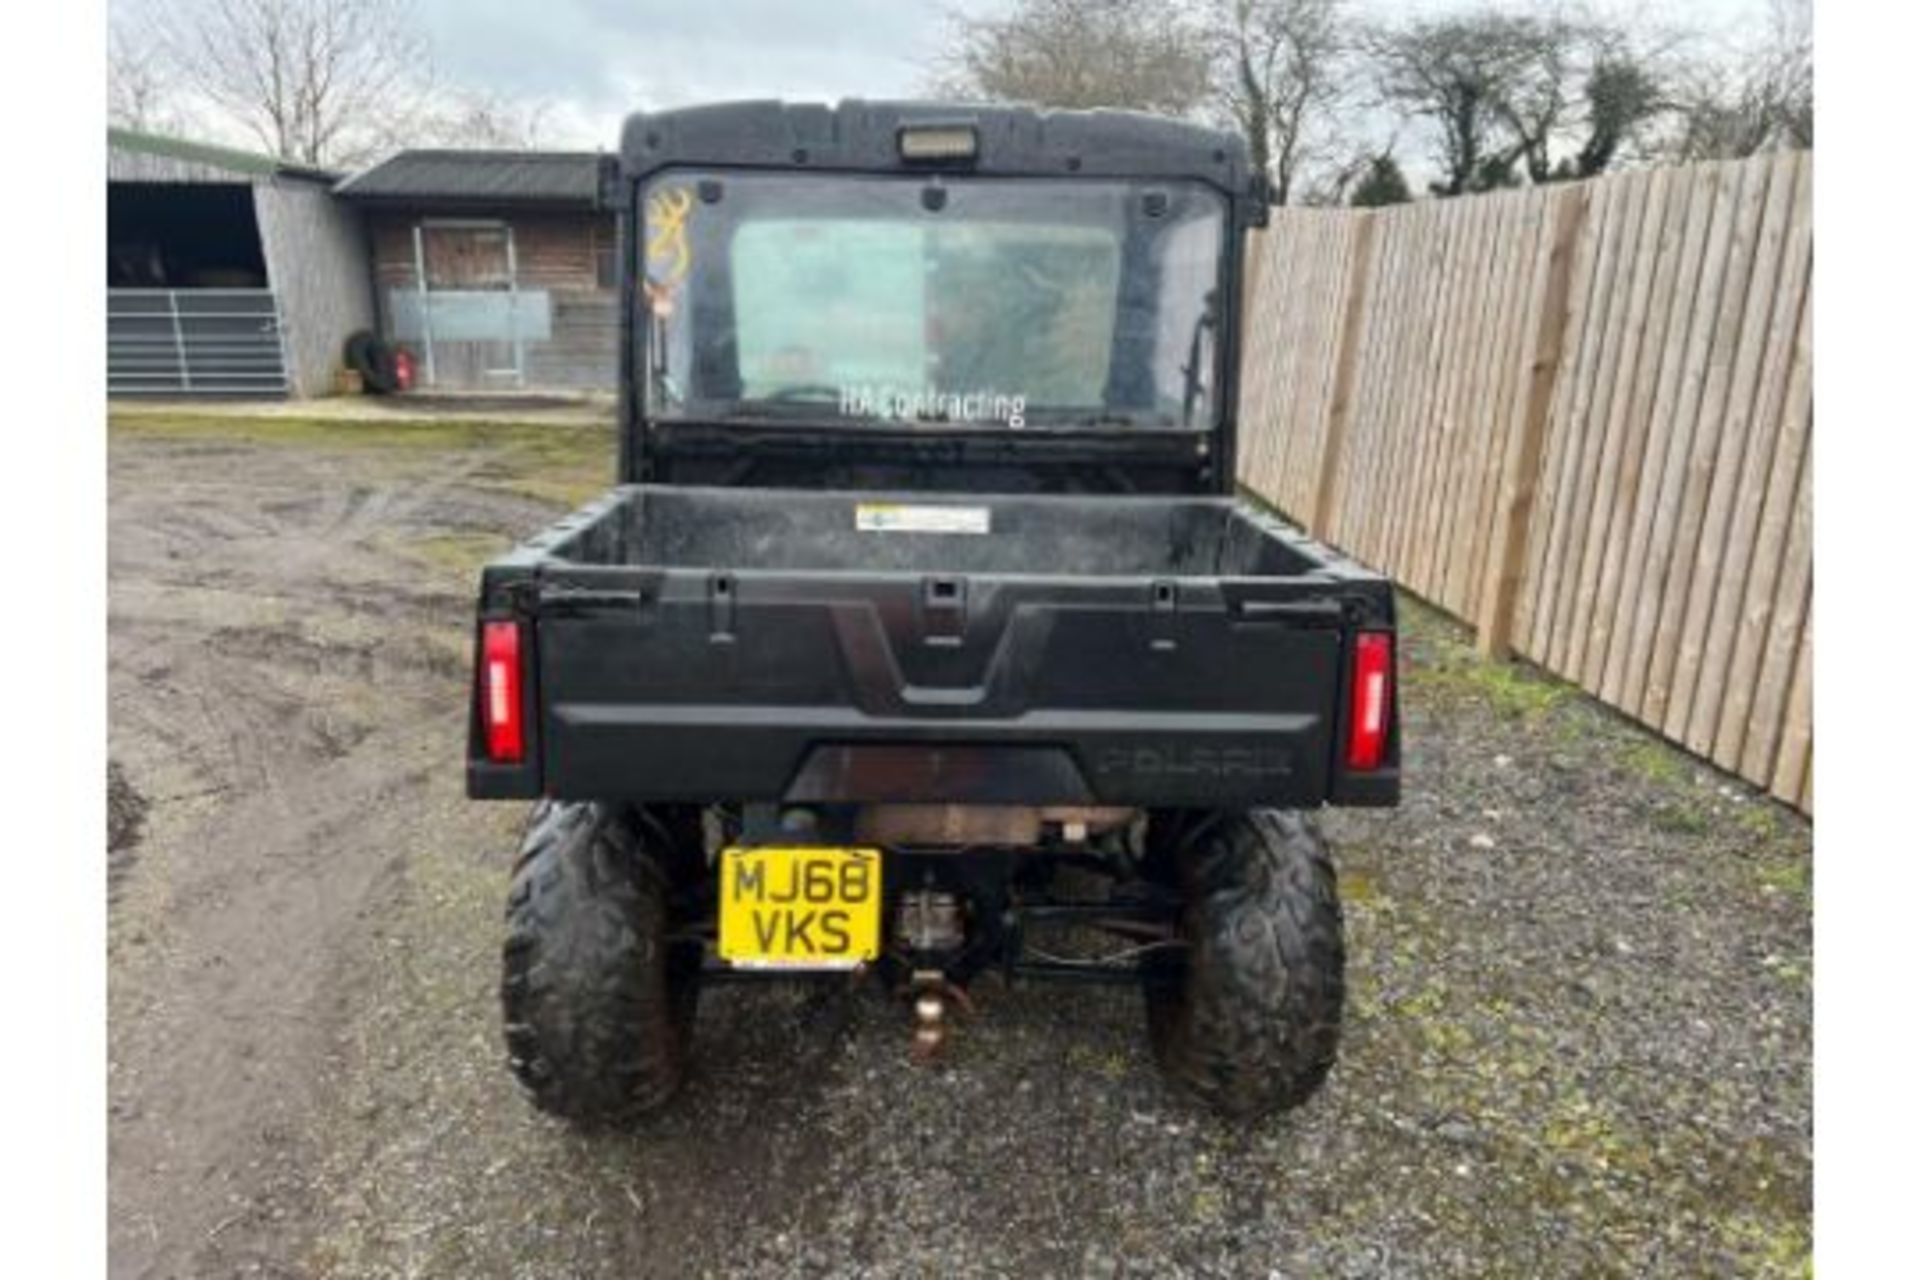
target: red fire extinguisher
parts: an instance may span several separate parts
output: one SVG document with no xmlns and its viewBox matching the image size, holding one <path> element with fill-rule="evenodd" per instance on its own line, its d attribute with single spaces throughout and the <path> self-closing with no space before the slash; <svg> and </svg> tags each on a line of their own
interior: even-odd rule
<svg viewBox="0 0 1920 1280">
<path fill-rule="evenodd" d="M 397 349 L 394 356 L 395 380 L 399 391 L 404 392 L 411 390 L 415 380 L 415 362 L 411 351 L 403 347 Z"/>
</svg>

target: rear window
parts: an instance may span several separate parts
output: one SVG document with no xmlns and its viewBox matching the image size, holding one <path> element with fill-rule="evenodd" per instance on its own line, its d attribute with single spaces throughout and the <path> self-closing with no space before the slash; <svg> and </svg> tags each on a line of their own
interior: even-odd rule
<svg viewBox="0 0 1920 1280">
<path fill-rule="evenodd" d="M 942 391 L 1025 396 L 1030 402 L 1072 407 L 1101 406 L 1111 350 L 1106 324 L 1116 305 L 1119 251 L 1117 237 L 1105 228 L 1035 227 L 1015 224 L 914 225 L 883 221 L 768 221 L 745 225 L 735 239 L 731 262 L 743 398 L 753 401 L 809 385 L 854 389 L 898 399 Z"/>
<path fill-rule="evenodd" d="M 657 179 L 646 195 L 644 304 L 649 410 L 658 417 L 793 418 L 996 426 L 1141 425 L 1201 428 L 1212 421 L 1216 355 L 1212 333 L 1224 229 L 1223 203 L 1198 185 L 732 174 Z"/>
</svg>

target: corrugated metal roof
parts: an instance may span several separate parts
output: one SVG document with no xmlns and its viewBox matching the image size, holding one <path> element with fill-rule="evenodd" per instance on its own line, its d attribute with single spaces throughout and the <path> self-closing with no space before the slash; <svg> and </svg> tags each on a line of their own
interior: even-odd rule
<svg viewBox="0 0 1920 1280">
<path fill-rule="evenodd" d="M 598 154 L 588 152 L 444 150 L 410 150 L 398 154 L 337 184 L 334 193 L 349 200 L 442 201 L 485 203 L 499 202 L 591 205 L 598 190 Z"/>
<path fill-rule="evenodd" d="M 333 182 L 339 175 L 318 168 L 289 162 L 268 155 L 176 137 L 110 126 L 107 133 L 109 151 L 156 157 L 203 169 L 223 172 L 247 179 L 286 176 Z"/>
</svg>

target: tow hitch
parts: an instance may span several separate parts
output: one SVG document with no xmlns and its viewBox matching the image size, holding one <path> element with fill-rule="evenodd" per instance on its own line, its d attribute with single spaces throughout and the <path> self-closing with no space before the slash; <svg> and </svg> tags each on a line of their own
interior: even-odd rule
<svg viewBox="0 0 1920 1280">
<path fill-rule="evenodd" d="M 950 1005 L 971 1013 L 971 1003 L 963 987 L 949 978 L 943 967 L 918 967 L 927 963 L 957 956 L 966 943 L 966 922 L 960 895 L 939 889 L 921 889 L 901 892 L 897 897 L 894 924 L 894 941 L 915 963 L 906 990 L 913 1016 L 911 1055 L 914 1061 L 924 1064 L 932 1061 L 943 1048 L 948 1034 Z"/>
<path fill-rule="evenodd" d="M 1017 858 L 980 851 L 972 855 L 895 855 L 904 873 L 926 887 L 900 890 L 894 900 L 886 965 L 893 970 L 895 987 L 908 1001 L 912 1018 L 911 1058 L 920 1064 L 934 1061 L 947 1043 L 956 1012 L 970 1017 L 976 1010 L 968 988 L 977 976 L 997 974 L 1008 986 L 1022 979 L 1131 983 L 1156 981 L 1163 976 L 1151 962 L 1162 953 L 1179 949 L 1172 901 L 1139 885 L 1101 900 L 1061 900 L 1038 886 L 1021 886 L 1015 873 Z M 1051 949 L 1051 939 L 1037 946 L 1028 934 L 1036 927 L 1046 933 L 1065 929 L 1106 936 L 1112 945 L 1092 955 L 1065 956 Z M 1112 868 L 1089 858 L 1087 865 L 1111 874 Z"/>
<path fill-rule="evenodd" d="M 1179 899 L 1172 890 L 1145 877 L 1132 859 L 1058 843 L 1039 855 L 1027 849 L 988 845 L 891 846 L 866 855 L 884 858 L 885 903 L 873 960 L 845 967 L 854 983 L 871 976 L 908 1008 L 911 1058 L 920 1064 L 936 1060 L 953 1033 L 955 1017 L 975 1014 L 974 989 L 979 978 L 996 976 L 1008 987 L 1023 981 L 1158 985 L 1175 979 L 1185 947 L 1178 924 Z M 810 887 L 854 885 L 866 893 L 866 876 L 845 862 L 850 852 L 813 841 L 854 837 L 849 830 L 809 826 L 762 833 L 762 838 L 799 839 L 804 845 L 731 848 L 736 832 L 716 833 L 725 858 L 743 859 L 731 878 L 783 901 Z M 805 973 L 802 966 L 759 965 L 724 959 L 726 928 L 713 928 L 710 906 L 695 906 L 689 912 L 708 919 L 679 937 L 706 950 L 705 979 L 730 982 Z M 1070 870 L 1080 873 L 1077 887 L 1055 882 L 1057 876 Z M 1083 832 L 1062 827 L 1062 835 L 1081 836 Z"/>
<path fill-rule="evenodd" d="M 937 970 L 923 970 L 913 973 L 910 988 L 914 1021 L 911 1056 L 916 1063 L 926 1064 L 935 1059 L 946 1043 L 951 1011 L 955 1009 L 971 1017 L 974 1007 L 965 989 Z"/>
</svg>

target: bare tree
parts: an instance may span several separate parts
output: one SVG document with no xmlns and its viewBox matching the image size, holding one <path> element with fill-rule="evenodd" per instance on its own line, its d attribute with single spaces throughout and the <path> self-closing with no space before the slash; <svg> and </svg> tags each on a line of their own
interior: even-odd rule
<svg viewBox="0 0 1920 1280">
<path fill-rule="evenodd" d="M 1121 107 L 1179 115 L 1191 113 L 1205 101 L 1208 89 L 1208 53 L 1192 18 L 1184 8 L 1157 0 L 1017 0 L 1009 12 L 991 17 L 954 13 L 949 20 L 955 49 L 939 90 L 960 97 L 1023 102 L 1065 108 Z"/>
<path fill-rule="evenodd" d="M 1528 179 L 1536 185 L 1559 179 L 1594 176 L 1608 169 L 1649 122 L 1668 111 L 1666 52 L 1681 36 L 1646 17 L 1627 23 L 1562 8 L 1526 19 L 1520 35 L 1525 55 L 1501 114 L 1520 150 Z"/>
<path fill-rule="evenodd" d="M 494 93 L 478 92 L 458 95 L 421 126 L 420 136 L 438 145 L 457 148 L 534 150 L 549 143 L 549 102 L 520 103 Z"/>
<path fill-rule="evenodd" d="M 143 131 L 168 131 L 177 129 L 183 122 L 176 81 L 149 29 L 116 20 L 110 24 L 108 38 L 108 120 L 116 126 Z"/>
<path fill-rule="evenodd" d="M 1494 96 L 1494 111 L 1511 135 L 1512 159 L 1523 162 L 1527 178 L 1536 186 L 1554 179 L 1553 145 L 1565 132 L 1576 107 L 1582 74 L 1581 51 L 1589 31 L 1563 11 L 1551 10 L 1541 15 L 1517 15 L 1489 31 L 1489 38 L 1504 43 L 1511 61 L 1509 74 Z"/>
<path fill-rule="evenodd" d="M 1769 51 L 1770 79 L 1774 87 L 1775 115 L 1782 140 L 1793 147 L 1810 148 L 1813 144 L 1814 89 L 1812 0 L 1772 0 Z"/>
<path fill-rule="evenodd" d="M 1348 47 L 1344 0 L 1210 0 L 1209 23 L 1217 54 L 1217 93 L 1227 113 L 1248 139 L 1255 169 L 1269 174 L 1278 204 L 1288 204 L 1298 193 L 1302 171 L 1317 143 L 1323 142 L 1343 84 L 1343 57 Z"/>
<path fill-rule="evenodd" d="M 1326 144 L 1323 158 L 1314 166 L 1296 192 L 1296 200 L 1300 205 L 1323 207 L 1349 204 L 1360 187 L 1387 161 L 1398 174 L 1399 166 L 1392 161 L 1399 147 L 1399 131 L 1395 130 L 1371 137 L 1352 135 L 1337 137 Z"/>
<path fill-rule="evenodd" d="M 398 131 L 415 118 L 428 76 L 425 46 L 408 0 L 184 0 L 170 11 L 165 28 L 171 60 L 195 90 L 230 116 L 278 157 L 309 165 L 351 163 L 392 142 Z"/>
<path fill-rule="evenodd" d="M 1759 39 L 1695 60 L 1683 77 L 1678 104 L 1680 124 L 1669 149 L 1675 158 L 1685 160 L 1740 158 L 1774 146 L 1811 147 L 1813 139 L 1812 17 L 1810 0 L 1772 0 L 1768 22 Z"/>
</svg>

